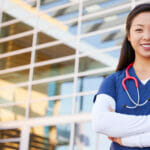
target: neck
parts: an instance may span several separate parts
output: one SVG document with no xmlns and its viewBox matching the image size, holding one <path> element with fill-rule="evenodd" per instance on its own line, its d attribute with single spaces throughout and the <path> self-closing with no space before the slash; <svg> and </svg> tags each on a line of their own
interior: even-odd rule
<svg viewBox="0 0 150 150">
<path fill-rule="evenodd" d="M 135 60 L 133 66 L 136 73 L 139 78 L 139 79 L 144 80 L 150 78 L 150 59 L 148 60 L 149 59 L 142 61 L 137 60 L 139 61 Z"/>
<path fill-rule="evenodd" d="M 135 59 L 133 66 L 137 71 L 145 71 L 143 72 L 147 71 L 147 73 L 150 69 L 150 59 L 145 60 L 141 61 L 138 61 Z"/>
</svg>

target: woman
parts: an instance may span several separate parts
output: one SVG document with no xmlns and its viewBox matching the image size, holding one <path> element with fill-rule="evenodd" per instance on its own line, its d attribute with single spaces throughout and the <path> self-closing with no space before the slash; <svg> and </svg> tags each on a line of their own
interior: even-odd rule
<svg viewBox="0 0 150 150">
<path fill-rule="evenodd" d="M 150 3 L 142 4 L 137 6 L 129 13 L 126 24 L 126 35 L 122 46 L 120 58 L 119 63 L 117 67 L 116 72 L 109 76 L 105 78 L 99 89 L 98 93 L 94 96 L 94 103 L 92 111 L 92 124 L 94 129 L 97 133 L 101 133 L 107 135 L 112 142 L 110 150 L 150 150 L 150 87 Z M 126 80 L 122 80 L 128 75 L 133 76 Z M 136 80 L 133 78 L 135 76 Z"/>
</svg>

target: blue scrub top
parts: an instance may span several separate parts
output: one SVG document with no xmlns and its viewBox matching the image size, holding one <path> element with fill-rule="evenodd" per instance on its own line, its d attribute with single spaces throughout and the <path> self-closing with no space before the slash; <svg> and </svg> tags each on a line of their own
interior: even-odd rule
<svg viewBox="0 0 150 150">
<path fill-rule="evenodd" d="M 116 72 L 106 77 L 102 83 L 99 89 L 97 94 L 94 97 L 94 101 L 96 100 L 96 96 L 99 94 L 106 94 L 112 97 L 113 97 L 116 102 L 116 112 L 124 114 L 133 115 L 149 115 L 150 113 L 150 102 L 149 102 L 143 106 L 135 108 L 135 109 L 124 108 L 123 105 L 131 106 L 135 106 L 134 105 L 130 100 L 128 96 L 122 86 L 122 81 L 125 77 L 125 68 L 124 70 Z M 147 99 L 150 97 L 150 80 L 144 85 L 138 78 L 134 70 L 133 65 L 129 70 L 129 74 L 134 77 L 138 80 L 140 96 L 140 103 L 142 103 Z M 135 83 L 133 80 L 127 80 L 126 83 L 127 89 L 130 94 L 131 97 L 137 102 L 138 97 L 136 88 Z M 143 148 L 139 148 L 135 147 L 135 148 L 121 146 L 118 144 L 113 142 L 111 145 L 111 146 L 110 150 L 150 150 L 150 147 Z"/>
</svg>

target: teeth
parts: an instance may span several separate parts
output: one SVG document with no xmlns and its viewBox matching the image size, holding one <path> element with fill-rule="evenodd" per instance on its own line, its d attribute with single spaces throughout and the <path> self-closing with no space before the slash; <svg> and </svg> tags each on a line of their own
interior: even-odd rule
<svg viewBox="0 0 150 150">
<path fill-rule="evenodd" d="M 142 45 L 145 47 L 150 47 L 150 45 Z"/>
</svg>

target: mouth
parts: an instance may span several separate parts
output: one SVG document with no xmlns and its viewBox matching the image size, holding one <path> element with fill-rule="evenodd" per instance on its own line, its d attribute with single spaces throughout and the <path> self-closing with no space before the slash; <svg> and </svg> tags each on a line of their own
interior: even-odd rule
<svg viewBox="0 0 150 150">
<path fill-rule="evenodd" d="M 141 45 L 144 49 L 145 50 L 150 50 L 150 43 L 143 43 L 145 44 L 141 44 Z"/>
</svg>

